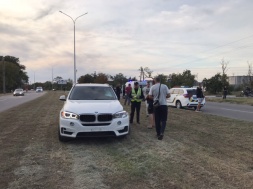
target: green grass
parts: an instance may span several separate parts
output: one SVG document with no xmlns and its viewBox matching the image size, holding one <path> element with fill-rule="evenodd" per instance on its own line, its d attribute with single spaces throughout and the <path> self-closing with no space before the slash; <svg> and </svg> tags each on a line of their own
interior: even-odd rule
<svg viewBox="0 0 253 189">
<path fill-rule="evenodd" d="M 240 104 L 249 105 L 253 106 L 253 98 L 251 97 L 240 97 L 230 98 L 222 99 L 222 97 L 220 98 L 206 98 L 207 101 L 213 102 L 217 102 L 221 103 L 225 102 L 230 103 Z"/>
<path fill-rule="evenodd" d="M 169 108 L 169 117 L 164 138 L 161 142 L 156 137 L 155 129 L 147 129 L 148 119 L 145 114 L 143 102 L 141 109 L 141 125 L 134 123 L 131 127 L 131 135 L 124 139 L 112 138 L 102 138 L 73 140 L 67 143 L 60 143 L 57 138 L 58 115 L 63 103 L 57 99 L 63 93 L 57 92 L 49 92 L 40 98 L 10 110 L 0 113 L 0 144 L 2 148 L 0 155 L 1 160 L 0 164 L 2 172 L 0 179 L 0 188 L 110 188 L 114 189 L 165 188 L 206 188 L 253 188 L 253 167 L 252 163 L 253 151 L 253 123 L 241 121 L 185 110 L 180 110 L 173 108 Z M 130 106 L 124 106 L 125 110 L 130 111 Z"/>
</svg>

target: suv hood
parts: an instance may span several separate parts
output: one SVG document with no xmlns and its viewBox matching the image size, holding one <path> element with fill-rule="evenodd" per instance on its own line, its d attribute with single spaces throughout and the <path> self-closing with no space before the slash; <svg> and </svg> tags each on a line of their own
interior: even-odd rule
<svg viewBox="0 0 253 189">
<path fill-rule="evenodd" d="M 96 113 L 106 113 L 113 114 L 120 111 L 123 111 L 123 107 L 122 106 L 119 102 L 118 100 L 94 100 L 90 101 L 86 100 L 77 100 L 79 101 L 73 100 L 67 100 L 64 105 L 63 110 L 78 114 L 82 114 L 89 113 L 87 114 Z"/>
</svg>

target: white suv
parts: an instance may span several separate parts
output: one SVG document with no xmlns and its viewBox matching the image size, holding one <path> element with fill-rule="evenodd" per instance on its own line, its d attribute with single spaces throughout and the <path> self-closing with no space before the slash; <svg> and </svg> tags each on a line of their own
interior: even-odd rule
<svg viewBox="0 0 253 189">
<path fill-rule="evenodd" d="M 76 84 L 71 89 L 66 99 L 65 95 L 60 97 L 60 100 L 65 101 L 64 105 L 60 112 L 59 125 L 59 141 L 66 141 L 71 138 L 82 137 L 89 137 L 112 136 L 126 136 L 129 132 L 130 128 L 129 123 L 129 116 L 127 112 L 123 110 L 122 106 L 118 100 L 116 95 L 113 89 L 107 84 Z"/>
<path fill-rule="evenodd" d="M 196 88 L 171 88 L 170 91 L 171 96 L 167 100 L 167 105 L 169 106 L 173 106 L 178 108 L 187 107 L 196 109 L 198 104 L 198 100 L 196 96 Z M 201 106 L 202 108 L 205 104 L 205 100 L 204 98 L 201 104 Z"/>
</svg>

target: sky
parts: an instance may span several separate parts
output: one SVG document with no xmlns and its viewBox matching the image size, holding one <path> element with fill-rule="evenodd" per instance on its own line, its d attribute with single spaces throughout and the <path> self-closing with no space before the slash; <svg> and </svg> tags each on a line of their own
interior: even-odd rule
<svg viewBox="0 0 253 189">
<path fill-rule="evenodd" d="M 187 69 L 196 75 L 196 80 L 201 81 L 205 78 L 209 78 L 221 71 L 221 59 L 228 63 L 227 75 L 247 75 L 248 63 L 253 63 L 253 27 L 252 20 L 253 0 L 247 0 L 128 0 L 0 0 L 0 55 L 4 56 L 8 55 L 19 58 L 20 64 L 25 65 L 30 83 L 52 81 L 52 77 L 60 76 L 65 79 L 73 79 L 74 75 L 74 23 L 69 17 L 59 12 L 63 12 L 74 19 L 83 14 L 88 13 L 78 18 L 75 23 L 75 38 L 77 78 L 85 74 L 98 73 L 103 73 L 114 75 L 121 73 L 127 77 L 139 77 L 139 67 L 147 67 L 153 71 L 153 76 L 160 74 L 168 75 L 174 73 L 181 73 Z"/>
</svg>

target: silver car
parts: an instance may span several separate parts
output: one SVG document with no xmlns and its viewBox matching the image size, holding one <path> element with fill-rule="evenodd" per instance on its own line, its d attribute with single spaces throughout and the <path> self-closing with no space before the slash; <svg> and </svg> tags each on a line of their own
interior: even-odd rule
<svg viewBox="0 0 253 189">
<path fill-rule="evenodd" d="M 15 89 L 14 93 L 13 91 L 13 96 L 24 96 L 24 90 L 22 89 Z"/>
</svg>

